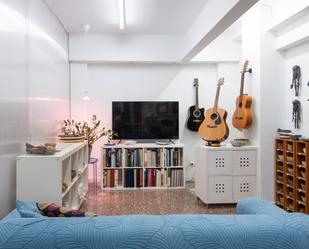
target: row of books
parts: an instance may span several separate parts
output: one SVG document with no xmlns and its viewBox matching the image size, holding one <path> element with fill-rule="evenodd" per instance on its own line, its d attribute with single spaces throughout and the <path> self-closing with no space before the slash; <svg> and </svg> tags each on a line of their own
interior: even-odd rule
<svg viewBox="0 0 309 249">
<path fill-rule="evenodd" d="M 145 187 L 162 187 L 163 183 L 163 170 L 153 169 L 148 169 L 144 171 L 144 181 Z"/>
<path fill-rule="evenodd" d="M 143 170 L 141 169 L 126 169 L 124 172 L 124 187 L 130 188 L 137 187 L 143 187 Z"/>
<path fill-rule="evenodd" d="M 161 169 L 126 169 L 124 172 L 124 177 L 123 186 L 126 188 L 152 187 L 160 187 L 164 186 L 169 187 L 180 187 L 184 186 L 183 169 L 169 169 L 165 170 Z M 103 187 L 106 188 L 122 187 L 122 170 L 105 170 L 103 174 Z M 163 182 L 165 178 L 165 183 Z"/>
<path fill-rule="evenodd" d="M 145 162 L 144 166 L 147 167 L 161 167 L 163 164 L 163 159 L 161 155 L 161 150 L 159 149 L 147 149 L 149 150 L 145 150 L 145 157 L 144 155 Z"/>
<path fill-rule="evenodd" d="M 181 149 L 175 148 L 169 148 L 165 149 L 165 165 L 168 166 L 178 166 L 182 165 L 183 158 L 183 154 Z"/>
<path fill-rule="evenodd" d="M 183 170 L 181 169 L 167 169 L 165 180 L 167 182 L 165 183 L 167 187 L 180 187 L 184 186 L 184 179 Z"/>
<path fill-rule="evenodd" d="M 104 188 L 108 188 L 121 187 L 122 185 L 122 171 L 120 170 L 104 170 L 103 175 L 103 186 Z"/>
<path fill-rule="evenodd" d="M 125 157 L 126 163 L 125 162 L 126 167 L 140 167 L 142 166 L 143 154 L 143 150 L 141 149 L 128 149 L 127 148 Z"/>
<path fill-rule="evenodd" d="M 124 187 L 136 188 L 141 187 L 162 187 L 163 185 L 163 169 L 144 169 L 146 170 L 138 169 L 126 169 L 125 172 L 125 176 Z M 143 182 L 144 180 L 144 184 L 143 186 Z"/>
<path fill-rule="evenodd" d="M 121 159 L 122 153 L 121 149 L 106 149 L 105 151 L 104 149 L 103 160 L 104 160 L 103 163 L 104 167 L 121 167 Z"/>
</svg>

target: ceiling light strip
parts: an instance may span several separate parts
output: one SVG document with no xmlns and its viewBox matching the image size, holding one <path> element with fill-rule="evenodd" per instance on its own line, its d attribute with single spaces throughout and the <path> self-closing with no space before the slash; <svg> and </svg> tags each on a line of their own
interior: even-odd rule
<svg viewBox="0 0 309 249">
<path fill-rule="evenodd" d="M 119 22 L 120 28 L 122 31 L 125 27 L 126 22 L 125 13 L 125 3 L 124 1 L 126 0 L 118 0 L 119 14 Z"/>
</svg>

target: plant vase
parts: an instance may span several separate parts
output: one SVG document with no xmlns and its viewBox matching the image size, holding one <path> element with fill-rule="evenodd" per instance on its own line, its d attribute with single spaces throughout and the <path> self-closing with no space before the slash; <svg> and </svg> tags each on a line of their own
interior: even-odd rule
<svg viewBox="0 0 309 249">
<path fill-rule="evenodd" d="M 88 147 L 88 161 L 90 159 L 93 147 L 94 146 L 90 145 Z"/>
</svg>

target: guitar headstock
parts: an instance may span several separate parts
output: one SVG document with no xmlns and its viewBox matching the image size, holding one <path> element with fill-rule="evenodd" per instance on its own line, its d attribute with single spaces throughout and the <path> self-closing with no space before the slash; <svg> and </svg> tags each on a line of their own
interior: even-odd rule
<svg viewBox="0 0 309 249">
<path fill-rule="evenodd" d="M 243 71 L 242 69 L 241 73 L 244 74 L 247 72 L 251 73 L 252 71 L 252 69 L 247 67 L 249 66 L 249 62 L 247 59 L 244 63 L 243 67 Z"/>
<path fill-rule="evenodd" d="M 224 77 L 220 78 L 219 79 L 217 85 L 218 86 L 222 86 L 224 83 Z"/>
<path fill-rule="evenodd" d="M 194 87 L 198 87 L 199 86 L 199 82 L 198 78 L 194 78 Z"/>
</svg>

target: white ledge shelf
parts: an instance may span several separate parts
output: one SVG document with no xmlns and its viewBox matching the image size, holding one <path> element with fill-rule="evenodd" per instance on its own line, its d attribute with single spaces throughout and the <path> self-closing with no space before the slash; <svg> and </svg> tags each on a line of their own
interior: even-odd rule
<svg viewBox="0 0 309 249">
<path fill-rule="evenodd" d="M 301 18 L 309 14 L 309 6 L 306 6 L 306 7 L 299 10 L 293 14 L 281 21 L 273 25 L 269 28 L 269 32 L 274 33 L 275 33 L 281 30 L 286 27 L 286 26 L 291 24 Z"/>
<path fill-rule="evenodd" d="M 309 15 L 309 5 L 300 9 L 271 27 L 270 27 L 269 31 L 276 36 L 276 50 L 287 50 L 293 47 L 298 46 L 308 41 L 309 41 L 309 22 L 306 17 Z"/>
</svg>

